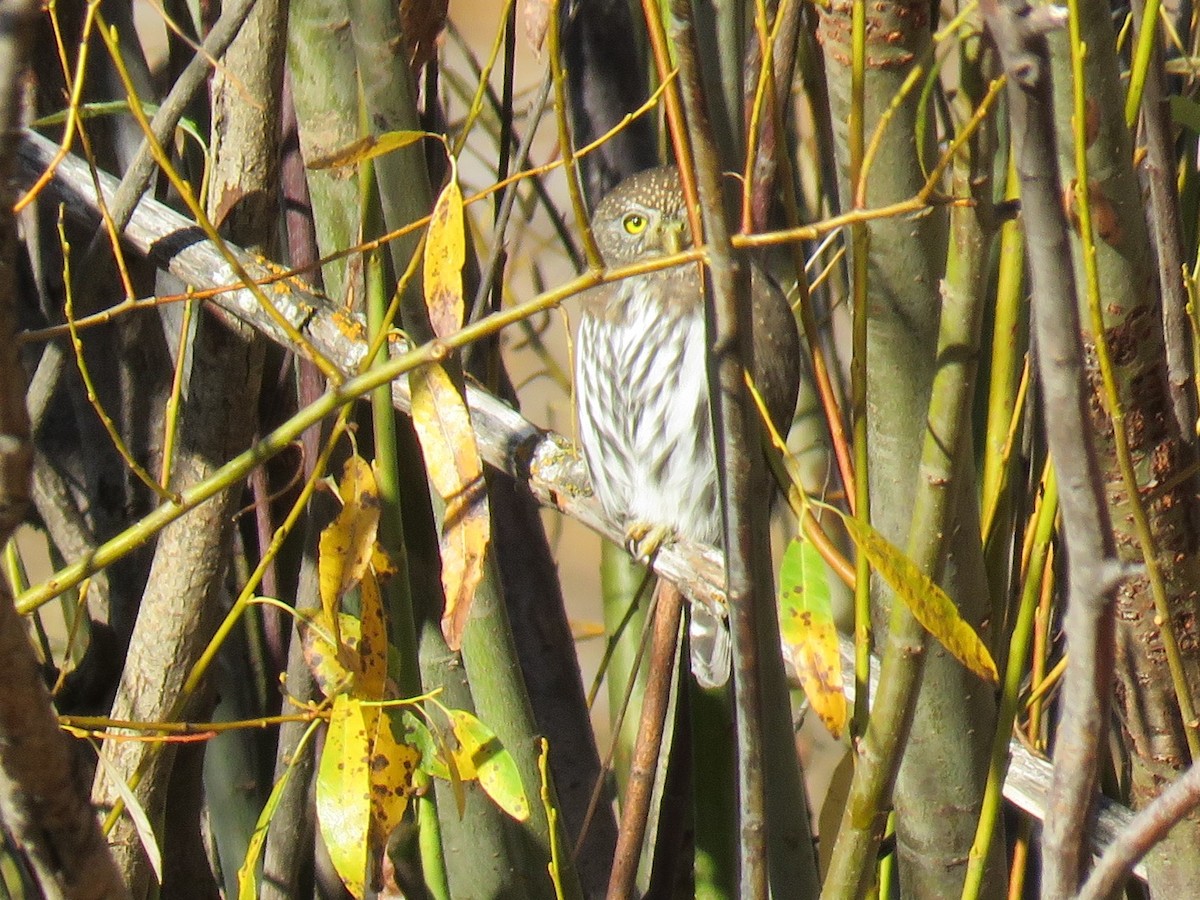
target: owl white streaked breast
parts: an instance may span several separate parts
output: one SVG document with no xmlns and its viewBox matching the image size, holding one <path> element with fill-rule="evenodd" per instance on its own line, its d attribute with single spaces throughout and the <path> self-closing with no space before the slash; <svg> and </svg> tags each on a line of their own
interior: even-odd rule
<svg viewBox="0 0 1200 900">
<path fill-rule="evenodd" d="M 580 439 L 596 495 L 608 515 L 626 527 L 663 527 L 698 543 L 717 544 L 721 533 L 718 481 L 706 369 L 703 284 L 696 263 L 688 263 L 598 287 L 586 295 L 576 350 L 575 387 Z M 678 172 L 670 166 L 640 172 L 622 182 L 599 203 L 591 225 L 606 264 L 612 268 L 673 254 L 693 244 Z M 753 267 L 750 300 L 753 306 L 754 378 L 778 428 L 785 433 L 796 402 L 800 362 L 796 323 L 785 297 L 762 272 Z M 695 604 L 692 613 L 693 671 L 702 683 L 717 685 L 728 679 L 729 647 L 725 623 L 713 620 L 713 611 Z"/>
</svg>

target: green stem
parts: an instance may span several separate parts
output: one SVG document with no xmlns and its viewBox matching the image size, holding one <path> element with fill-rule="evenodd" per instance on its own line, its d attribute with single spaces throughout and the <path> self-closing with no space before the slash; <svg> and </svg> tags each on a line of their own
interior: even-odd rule
<svg viewBox="0 0 1200 900">
<path fill-rule="evenodd" d="M 389 639 L 398 652 L 400 662 L 399 685 L 402 696 L 414 696 L 422 692 L 414 614 L 408 576 L 407 558 L 400 505 L 400 472 L 396 435 L 396 422 L 390 383 L 376 386 L 371 392 L 372 422 L 375 457 L 375 472 L 381 507 L 378 536 L 381 544 L 399 567 L 399 572 L 381 585 L 389 626 Z M 385 325 L 388 302 L 383 275 L 383 262 L 377 250 L 367 256 L 367 300 L 368 330 L 373 339 Z M 387 359 L 385 346 L 380 349 L 373 362 L 374 367 L 385 365 Z"/>
<path fill-rule="evenodd" d="M 1008 768 L 1010 743 L 1019 703 L 1019 696 L 1030 646 L 1045 568 L 1051 546 L 1058 507 L 1057 484 L 1053 467 L 1048 464 L 1043 477 L 1044 490 L 1035 525 L 1034 543 L 1021 596 L 1017 619 L 1011 635 L 1003 689 L 982 808 L 974 842 L 971 848 L 962 896 L 963 900 L 972 900 L 980 896 L 994 833 L 1003 803 L 1003 784 Z"/>
<path fill-rule="evenodd" d="M 851 229 L 853 275 L 851 390 L 852 437 L 854 462 L 855 516 L 865 524 L 870 524 L 869 459 L 867 408 L 867 382 L 868 288 L 870 231 L 865 223 L 857 223 Z M 855 677 L 856 687 L 851 729 L 852 736 L 862 736 L 866 733 L 870 707 L 870 661 L 873 639 L 871 631 L 870 598 L 870 567 L 865 554 L 857 555 L 854 603 L 855 642 Z M 865 0 L 855 0 L 852 8 L 851 31 L 852 64 L 848 138 L 850 162 L 848 182 L 855 200 L 859 197 L 859 185 L 865 157 L 865 129 L 864 120 L 866 14 Z"/>
<path fill-rule="evenodd" d="M 1131 130 L 1136 123 L 1144 91 L 1148 68 L 1151 64 L 1155 38 L 1159 31 L 1158 22 L 1161 0 L 1146 0 L 1138 35 L 1138 42 L 1129 75 L 1130 80 L 1124 113 L 1126 124 Z"/>
</svg>

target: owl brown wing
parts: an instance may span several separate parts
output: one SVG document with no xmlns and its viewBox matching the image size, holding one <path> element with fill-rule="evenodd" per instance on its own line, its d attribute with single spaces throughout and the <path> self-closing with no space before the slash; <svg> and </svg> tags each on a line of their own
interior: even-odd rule
<svg viewBox="0 0 1200 900">
<path fill-rule="evenodd" d="M 800 346 L 796 319 L 784 294 L 766 273 L 754 265 L 752 269 L 752 294 L 754 355 L 753 378 L 777 428 L 785 438 L 796 408 L 801 369 Z"/>
</svg>

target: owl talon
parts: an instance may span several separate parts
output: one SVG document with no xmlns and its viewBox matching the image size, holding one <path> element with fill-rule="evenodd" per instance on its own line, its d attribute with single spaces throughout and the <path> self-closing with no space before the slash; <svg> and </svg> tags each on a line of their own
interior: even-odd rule
<svg viewBox="0 0 1200 900">
<path fill-rule="evenodd" d="M 665 541 L 673 536 L 672 528 L 662 525 L 655 525 L 645 522 L 635 522 L 627 526 L 625 533 L 626 547 L 633 557 L 638 561 L 644 564 L 649 564 Z"/>
</svg>

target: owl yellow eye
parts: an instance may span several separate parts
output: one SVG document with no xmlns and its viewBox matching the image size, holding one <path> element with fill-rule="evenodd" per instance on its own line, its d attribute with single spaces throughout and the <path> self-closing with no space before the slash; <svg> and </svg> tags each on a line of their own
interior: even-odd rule
<svg viewBox="0 0 1200 900">
<path fill-rule="evenodd" d="M 631 235 L 637 235 L 641 233 L 646 229 L 648 222 L 646 217 L 637 213 L 630 213 L 625 216 L 622 222 L 625 231 Z"/>
</svg>

